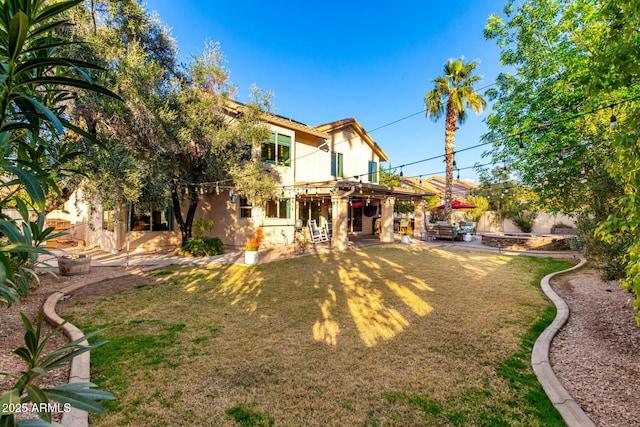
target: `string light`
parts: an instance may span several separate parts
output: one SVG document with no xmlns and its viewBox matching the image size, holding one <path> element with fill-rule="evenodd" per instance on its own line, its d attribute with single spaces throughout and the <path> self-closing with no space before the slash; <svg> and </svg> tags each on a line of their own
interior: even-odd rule
<svg viewBox="0 0 640 427">
<path fill-rule="evenodd" d="M 537 125 L 516 134 L 520 139 L 518 145 L 518 151 L 522 154 L 525 150 L 524 144 L 521 139 L 522 135 L 541 129 L 549 128 L 554 125 L 579 118 L 586 115 L 595 113 L 611 107 L 612 113 L 610 120 L 610 129 L 618 129 L 618 122 L 614 112 L 614 107 L 618 105 L 633 101 L 640 99 L 640 95 L 632 98 L 622 100 L 608 106 L 596 108 L 586 112 L 551 123 Z M 219 183 L 229 182 L 233 182 L 233 178 L 214 182 L 206 182 L 192 182 L 184 181 L 183 183 L 187 185 L 216 185 L 216 194 L 219 194 Z M 471 150 L 506 139 L 510 136 L 506 136 L 492 141 L 483 142 L 472 146 L 457 150 L 456 152 L 461 152 Z M 439 155 L 400 165 L 401 171 L 400 177 L 404 175 L 402 168 L 405 166 L 409 166 L 440 158 L 447 155 Z M 369 133 L 395 123 L 404 119 L 399 120 L 372 130 Z M 386 171 L 390 171 L 394 168 L 390 166 Z M 563 160 L 559 159 L 559 164 L 563 164 Z M 478 168 L 486 165 L 477 165 Z M 408 118 L 418 114 L 415 114 L 405 118 Z M 300 156 L 297 160 L 305 156 Z M 184 193 L 184 188 L 181 189 Z"/>
</svg>

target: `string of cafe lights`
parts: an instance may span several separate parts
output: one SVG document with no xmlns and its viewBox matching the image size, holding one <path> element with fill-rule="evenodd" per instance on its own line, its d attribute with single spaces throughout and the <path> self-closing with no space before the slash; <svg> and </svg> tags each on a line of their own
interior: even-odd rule
<svg viewBox="0 0 640 427">
<path fill-rule="evenodd" d="M 640 99 L 640 95 L 634 97 L 622 100 L 549 123 L 538 124 L 521 131 L 489 141 L 485 141 L 471 146 L 453 151 L 454 159 L 456 153 L 472 150 L 494 143 L 511 139 L 518 139 L 520 153 L 525 151 L 524 143 L 522 141 L 522 136 L 531 133 L 539 131 L 592 114 L 611 109 L 612 113 L 609 124 L 612 129 L 617 128 L 618 124 L 614 111 L 617 106 Z M 224 185 L 233 182 L 233 178 L 209 182 L 199 182 L 184 180 L 179 181 L 180 184 L 197 186 L 203 188 L 214 188 L 218 195 L 223 190 L 233 191 L 235 189 L 233 185 Z M 381 171 L 390 172 L 399 168 L 402 177 L 402 168 L 442 158 L 446 158 L 446 154 L 438 155 L 403 164 L 396 166 L 390 166 L 384 169 L 380 169 Z M 369 131 L 369 133 L 397 123 L 417 115 L 425 112 L 427 110 L 422 110 L 418 112 L 404 117 Z M 499 162 L 482 165 L 478 165 L 462 168 L 458 168 L 458 170 L 470 169 L 499 163 Z M 417 175 L 418 178 L 425 176 L 437 175 L 443 172 L 432 172 Z M 369 176 L 369 171 L 352 176 L 356 179 L 360 179 L 364 176 Z M 294 185 L 278 186 L 278 190 L 284 191 L 290 188 L 295 188 Z M 550 151 L 552 152 L 568 150 L 574 147 L 570 146 Z M 316 153 L 314 152 L 294 159 L 298 160 L 304 157 Z M 334 146 L 339 144 L 348 142 L 348 139 L 334 144 Z M 328 180 L 326 184 L 333 182 Z M 243 177 L 250 177 L 250 175 L 246 175 Z"/>
</svg>

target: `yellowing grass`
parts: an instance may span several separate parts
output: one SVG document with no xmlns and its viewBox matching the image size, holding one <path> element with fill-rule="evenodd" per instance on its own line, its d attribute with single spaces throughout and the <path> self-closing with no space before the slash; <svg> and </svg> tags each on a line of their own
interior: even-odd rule
<svg viewBox="0 0 640 427">
<path fill-rule="evenodd" d="M 108 326 L 105 336 L 113 342 L 92 353 L 94 379 L 119 398 L 106 416 L 92 418 L 94 425 L 238 425 L 232 418 L 240 413 L 254 414 L 253 425 L 379 425 L 507 424 L 514 425 L 538 425 L 524 395 L 496 373 L 496 367 L 519 350 L 523 336 L 547 304 L 535 282 L 548 267 L 549 261 L 513 256 L 420 249 L 394 245 L 294 259 L 251 267 L 229 266 L 187 267 L 159 277 L 129 278 L 131 291 L 101 300 L 84 297 L 89 302 L 70 307 L 63 313 L 86 330 Z M 531 375 L 530 368 L 524 367 L 524 374 Z M 72 299 L 84 299 L 81 292 Z"/>
</svg>

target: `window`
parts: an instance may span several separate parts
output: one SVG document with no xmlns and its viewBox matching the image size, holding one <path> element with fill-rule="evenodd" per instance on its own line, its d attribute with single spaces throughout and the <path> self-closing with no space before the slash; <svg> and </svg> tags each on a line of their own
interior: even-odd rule
<svg viewBox="0 0 640 427">
<path fill-rule="evenodd" d="M 173 231 L 173 212 L 171 207 L 168 207 L 165 211 L 153 210 L 145 210 L 133 205 L 131 214 L 130 231 Z"/>
<path fill-rule="evenodd" d="M 343 177 L 343 154 L 341 153 L 332 152 L 331 155 L 331 175 L 335 177 Z"/>
<path fill-rule="evenodd" d="M 111 204 L 105 203 L 103 206 L 103 214 L 102 229 L 108 231 L 113 232 L 115 229 L 116 211 L 115 207 Z"/>
<path fill-rule="evenodd" d="M 280 133 L 271 133 L 268 143 L 263 143 L 261 149 L 261 158 L 264 162 L 287 166 L 291 166 L 291 136 L 279 134 Z"/>
<path fill-rule="evenodd" d="M 374 161 L 369 161 L 368 166 L 368 181 L 372 183 L 377 183 L 378 181 L 378 163 Z"/>
<path fill-rule="evenodd" d="M 322 207 L 320 202 L 305 202 L 307 201 L 299 203 L 299 209 L 298 216 L 303 222 L 304 226 L 307 226 L 309 220 L 316 220 L 317 225 L 322 226 L 326 223 L 326 219 L 322 215 Z"/>
<path fill-rule="evenodd" d="M 291 218 L 290 211 L 291 199 L 282 199 L 276 200 L 268 201 L 266 207 L 266 218 L 274 218 L 287 219 Z"/>
<path fill-rule="evenodd" d="M 240 197 L 240 218 L 251 218 L 252 216 L 252 205 L 253 204 L 249 203 L 248 199 L 244 197 Z"/>
</svg>

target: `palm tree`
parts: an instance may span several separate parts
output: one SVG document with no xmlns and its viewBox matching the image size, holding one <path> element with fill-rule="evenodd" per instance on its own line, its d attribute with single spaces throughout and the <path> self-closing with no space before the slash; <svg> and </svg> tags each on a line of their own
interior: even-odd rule
<svg viewBox="0 0 640 427">
<path fill-rule="evenodd" d="M 456 124 L 463 124 L 467 117 L 465 108 L 472 108 L 477 115 L 486 108 L 486 101 L 473 89 L 472 85 L 481 79 L 481 76 L 473 75 L 473 71 L 478 64 L 475 60 L 465 64 L 462 59 L 449 59 L 444 66 L 444 75 L 434 78 L 435 88 L 425 95 L 424 100 L 426 111 L 426 117 L 436 121 L 446 112 L 445 135 L 445 159 L 446 165 L 444 217 L 446 221 L 451 222 L 451 212 L 455 141 L 455 131 L 460 128 Z M 446 111 L 444 107 L 446 103 Z"/>
</svg>

